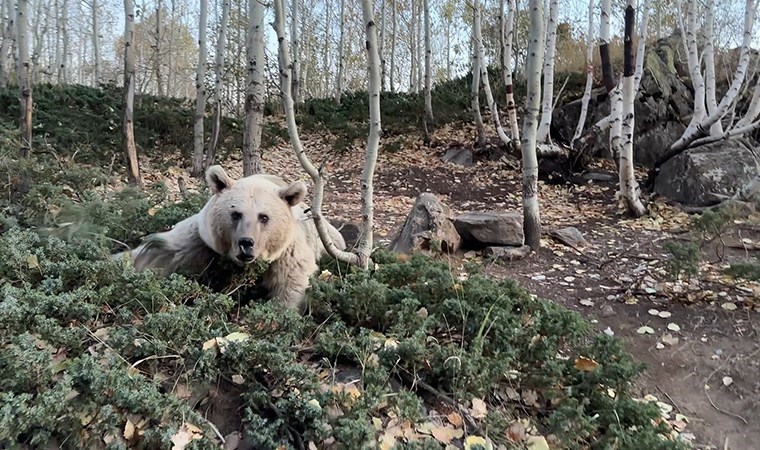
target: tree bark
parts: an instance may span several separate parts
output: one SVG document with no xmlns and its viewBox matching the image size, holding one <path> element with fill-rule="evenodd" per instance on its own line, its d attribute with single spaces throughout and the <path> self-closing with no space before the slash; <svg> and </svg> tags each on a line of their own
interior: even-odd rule
<svg viewBox="0 0 760 450">
<path fill-rule="evenodd" d="M 304 151 L 300 139 L 295 119 L 294 103 L 291 93 L 292 84 L 290 78 L 291 65 L 288 44 L 285 38 L 284 21 L 284 9 L 283 0 L 274 0 L 275 20 L 273 26 L 276 32 L 279 45 L 278 59 L 280 84 L 280 93 L 292 146 L 299 161 L 314 183 L 314 193 L 311 205 L 311 211 L 315 225 L 322 243 L 329 254 L 340 261 L 360 266 L 361 262 L 358 255 L 350 252 L 340 250 L 333 242 L 326 226 L 326 220 L 322 212 L 322 204 L 324 193 L 324 178 L 318 169 L 313 165 Z"/>
<path fill-rule="evenodd" d="M 7 17 L 8 24 L 2 30 L 3 36 L 2 43 L 0 43 L 0 89 L 5 89 L 8 84 L 9 74 L 10 70 L 6 64 L 8 53 L 11 47 L 11 41 L 13 40 L 14 30 L 16 24 L 11 0 L 5 0 L 3 3 L 3 9 L 2 13 Z"/>
<path fill-rule="evenodd" d="M 635 0 L 628 0 L 625 11 L 624 46 L 624 59 L 622 111 L 622 134 L 623 140 L 619 162 L 619 177 L 620 193 L 629 213 L 635 217 L 640 217 L 646 213 L 646 209 L 640 199 L 640 190 L 635 176 L 633 156 L 634 108 L 635 93 L 634 88 L 634 72 L 633 39 L 635 22 L 636 6 Z"/>
<path fill-rule="evenodd" d="M 510 139 L 505 133 L 500 121 L 498 109 L 491 91 L 487 67 L 485 60 L 485 54 L 482 36 L 481 27 L 482 14 L 480 0 L 474 0 L 474 29 L 476 50 L 480 75 L 487 101 L 490 114 L 496 128 L 498 136 L 505 146 L 510 146 Z"/>
<path fill-rule="evenodd" d="M 537 141 L 540 143 L 550 142 L 550 129 L 552 116 L 553 104 L 554 66 L 557 30 L 558 12 L 558 0 L 550 0 L 550 6 L 547 24 L 546 37 L 546 46 L 543 71 L 542 107 L 541 118 L 537 133 Z"/>
<path fill-rule="evenodd" d="M 300 65 L 301 61 L 299 35 L 299 0 L 292 0 L 291 5 L 291 25 L 290 29 L 291 35 L 292 57 L 292 80 L 293 88 L 292 90 L 293 98 L 297 108 L 301 103 L 301 95 L 300 78 L 301 70 Z"/>
<path fill-rule="evenodd" d="M 69 84 L 68 71 L 69 41 L 68 26 L 68 19 L 69 15 L 68 10 L 68 0 L 62 0 L 61 23 L 62 28 L 61 32 L 62 46 L 62 55 L 61 64 L 59 70 L 59 83 L 65 84 Z"/>
<path fill-rule="evenodd" d="M 411 21 L 409 22 L 410 28 L 409 37 L 410 35 L 410 71 L 409 75 L 410 91 L 415 94 L 419 92 L 417 80 L 417 72 L 418 60 L 417 49 L 418 51 L 417 42 L 417 38 L 416 34 L 417 30 L 417 0 L 411 0 Z"/>
<path fill-rule="evenodd" d="M 704 37 L 705 43 L 703 60 L 705 65 L 705 97 L 707 110 L 708 114 L 712 114 L 717 110 L 715 65 L 714 58 L 714 24 L 715 0 L 707 0 L 705 7 Z M 718 120 L 710 127 L 710 134 L 720 135 L 723 131 L 721 122 Z"/>
<path fill-rule="evenodd" d="M 207 44 L 206 40 L 207 32 L 207 12 L 208 0 L 200 0 L 199 31 L 199 57 L 196 72 L 196 105 L 194 121 L 194 148 L 192 170 L 193 177 L 201 178 L 204 174 L 204 119 L 206 107 L 206 86 L 205 81 L 207 58 Z"/>
<path fill-rule="evenodd" d="M 134 40 L 134 9 L 133 0 L 124 0 L 125 16 L 125 29 L 124 38 L 125 42 L 124 73 L 124 94 L 123 117 L 123 142 L 127 169 L 128 183 L 142 189 L 142 182 L 137 155 L 134 134 L 133 119 L 134 103 L 135 81 L 135 53 L 133 44 Z"/>
<path fill-rule="evenodd" d="M 381 10 L 380 19 L 379 36 L 378 51 L 380 59 L 380 66 L 381 92 L 386 92 L 386 74 L 385 45 L 386 4 L 388 0 L 381 0 Z"/>
<path fill-rule="evenodd" d="M 595 0 L 589 0 L 588 11 L 588 27 L 586 39 L 587 52 L 586 55 L 586 83 L 582 100 L 581 112 L 574 136 L 571 141 L 571 148 L 575 142 L 581 136 L 586 120 L 593 82 L 593 60 L 594 38 L 594 23 L 593 18 L 594 14 Z"/>
<path fill-rule="evenodd" d="M 174 53 L 173 49 L 174 45 L 175 24 L 176 16 L 175 14 L 176 0 L 170 0 L 171 8 L 170 6 L 169 27 L 168 45 L 167 52 L 168 57 L 167 66 L 167 81 L 166 85 L 167 93 L 170 95 L 176 94 L 174 88 Z"/>
<path fill-rule="evenodd" d="M 431 85 L 432 83 L 431 52 L 430 21 L 430 15 L 429 0 L 423 0 L 425 35 L 425 102 L 426 120 L 432 124 L 434 120 L 432 105 Z"/>
<path fill-rule="evenodd" d="M 222 93 L 221 89 L 225 71 L 224 66 L 224 54 L 226 50 L 226 37 L 230 6 L 230 0 L 222 0 L 222 13 L 220 21 L 220 28 L 217 39 L 215 62 L 214 110 L 214 119 L 212 127 L 212 134 L 208 144 L 206 156 L 204 164 L 206 169 L 215 163 L 214 161 L 219 139 L 221 125 L 222 111 Z"/>
<path fill-rule="evenodd" d="M 20 156 L 24 158 L 29 157 L 32 149 L 32 110 L 33 106 L 32 85 L 30 74 L 29 52 L 28 29 L 28 0 L 18 0 L 16 21 L 17 27 L 17 45 L 18 49 L 17 66 L 17 71 L 19 91 L 20 113 L 20 128 L 22 140 L 20 151 Z"/>
<path fill-rule="evenodd" d="M 529 0 L 530 28 L 529 45 L 526 64 L 527 86 L 527 93 L 521 146 L 523 167 L 523 223 L 526 243 L 534 252 L 540 248 L 541 226 L 538 192 L 537 133 L 539 114 L 541 90 L 541 66 L 544 56 L 545 43 L 543 39 L 544 25 L 543 0 Z"/>
<path fill-rule="evenodd" d="M 338 55 L 338 59 L 339 63 L 336 86 L 335 99 L 336 104 L 340 105 L 342 93 L 344 89 L 344 84 L 345 48 L 345 28 L 346 24 L 345 9 L 345 4 L 346 0 L 340 0 L 340 31 Z"/>
<path fill-rule="evenodd" d="M 482 148 L 485 146 L 486 140 L 485 128 L 480 109 L 479 97 L 480 77 L 479 58 L 478 60 L 475 39 L 476 41 L 475 33 L 473 28 L 471 44 L 472 73 L 471 94 L 471 106 L 473 110 L 477 133 L 477 139 L 476 144 L 477 148 Z"/>
<path fill-rule="evenodd" d="M 101 79 L 101 71 L 102 73 L 101 64 L 99 36 L 99 27 L 98 16 L 99 6 L 96 0 L 91 0 L 92 14 L 92 35 L 93 57 L 94 70 L 93 77 L 93 83 L 95 87 L 99 86 Z"/>
<path fill-rule="evenodd" d="M 330 94 L 330 81 L 329 54 L 331 38 L 331 10 L 332 0 L 325 0 L 325 36 L 322 59 L 323 59 L 322 65 L 324 70 L 324 87 L 322 95 L 326 99 Z"/>
<path fill-rule="evenodd" d="M 264 99 L 264 72 L 265 68 L 264 55 L 264 21 L 265 9 L 263 4 L 257 0 L 249 0 L 249 19 L 247 43 L 247 54 L 248 60 L 246 97 L 245 104 L 246 122 L 243 147 L 243 175 L 247 176 L 261 172 L 261 140 L 263 121 Z"/>
<path fill-rule="evenodd" d="M 750 103 L 744 116 L 737 122 L 733 128 L 738 129 L 745 127 L 749 125 L 757 119 L 760 115 L 760 76 L 757 83 L 754 88 L 753 95 L 750 101 Z"/>
<path fill-rule="evenodd" d="M 519 153 L 520 149 L 520 134 L 517 116 L 517 108 L 515 103 L 513 90 L 512 67 L 511 63 L 513 54 L 512 47 L 514 32 L 514 25 L 516 5 L 516 0 L 509 0 L 508 7 L 508 11 L 505 18 L 504 11 L 506 0 L 501 0 L 500 4 L 501 38 L 501 65 L 503 82 L 505 86 L 506 96 L 507 111 L 512 143 L 515 153 Z"/>
<path fill-rule="evenodd" d="M 156 19 L 155 30 L 154 65 L 154 70 L 156 81 L 157 95 L 162 96 L 164 95 L 162 79 L 161 54 L 161 8 L 162 4 L 161 0 L 157 0 L 155 19 Z"/>
<path fill-rule="evenodd" d="M 391 45 L 390 68 L 389 80 L 390 90 L 393 93 L 395 93 L 395 84 L 394 82 L 395 68 L 396 38 L 397 34 L 397 0 L 392 0 L 393 4 L 392 13 L 392 22 Z"/>
</svg>

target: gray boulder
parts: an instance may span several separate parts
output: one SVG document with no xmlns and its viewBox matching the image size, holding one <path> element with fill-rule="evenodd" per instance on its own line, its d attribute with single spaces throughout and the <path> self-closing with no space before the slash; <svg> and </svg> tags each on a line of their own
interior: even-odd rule
<svg viewBox="0 0 760 450">
<path fill-rule="evenodd" d="M 570 247 L 578 249 L 584 247 L 588 244 L 580 231 L 574 227 L 565 227 L 567 228 L 558 229 L 550 232 L 549 235 L 561 243 Z"/>
<path fill-rule="evenodd" d="M 452 214 L 450 209 L 438 200 L 434 194 L 422 192 L 415 202 L 407 218 L 401 231 L 390 245 L 390 249 L 395 252 L 406 253 L 422 250 L 431 250 L 431 244 L 435 246 L 440 245 L 440 250 L 446 252 L 455 252 L 459 247 L 461 240 L 451 220 Z"/>
<path fill-rule="evenodd" d="M 694 206 L 710 206 L 734 195 L 737 191 L 750 183 L 760 172 L 760 150 L 755 148 L 749 140 L 741 139 L 717 142 L 689 149 L 672 158 L 663 164 L 655 180 L 654 192 L 685 205 Z"/>
<path fill-rule="evenodd" d="M 532 247 L 525 245 L 519 247 L 503 246 L 489 246 L 484 251 L 484 255 L 495 260 L 509 261 L 513 261 L 522 259 L 529 255 Z"/>
<path fill-rule="evenodd" d="M 454 147 L 447 150 L 442 158 L 443 161 L 446 162 L 466 167 L 470 167 L 474 165 L 473 154 L 471 150 L 465 148 L 459 147 Z"/>
<path fill-rule="evenodd" d="M 524 242 L 523 221 L 521 214 L 514 212 L 501 213 L 489 212 L 469 212 L 455 218 L 454 225 L 462 240 L 471 244 L 522 246 Z"/>
</svg>

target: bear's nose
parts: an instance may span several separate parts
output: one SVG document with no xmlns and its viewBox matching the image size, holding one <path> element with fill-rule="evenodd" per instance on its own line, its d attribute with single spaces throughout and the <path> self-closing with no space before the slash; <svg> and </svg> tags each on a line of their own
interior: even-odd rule
<svg viewBox="0 0 760 450">
<path fill-rule="evenodd" d="M 254 242 L 251 238 L 241 238 L 238 242 L 239 248 L 242 254 L 246 256 L 252 256 L 253 252 Z"/>
</svg>

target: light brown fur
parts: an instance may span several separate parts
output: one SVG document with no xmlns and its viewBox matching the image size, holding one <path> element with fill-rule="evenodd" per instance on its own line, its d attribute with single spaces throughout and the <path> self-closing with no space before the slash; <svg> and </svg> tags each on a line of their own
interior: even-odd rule
<svg viewBox="0 0 760 450">
<path fill-rule="evenodd" d="M 211 166 L 206 173 L 206 180 L 214 194 L 199 213 L 178 223 L 172 230 L 150 236 L 145 243 L 130 253 L 138 270 L 157 268 L 166 276 L 184 267 L 192 271 L 202 270 L 215 255 L 224 255 L 241 264 L 257 260 L 270 261 L 270 265 L 262 280 L 264 285 L 270 292 L 270 297 L 294 309 L 300 307 L 309 284 L 309 277 L 318 270 L 317 261 L 326 253 L 312 219 L 303 220 L 306 207 L 301 201 L 306 193 L 306 185 L 299 181 L 289 185 L 277 176 L 258 174 L 235 181 L 231 179 L 220 166 Z M 328 229 L 338 249 L 345 250 L 345 242 L 337 229 L 328 224 Z M 253 244 L 252 251 L 247 256 L 240 241 L 251 240 Z"/>
</svg>

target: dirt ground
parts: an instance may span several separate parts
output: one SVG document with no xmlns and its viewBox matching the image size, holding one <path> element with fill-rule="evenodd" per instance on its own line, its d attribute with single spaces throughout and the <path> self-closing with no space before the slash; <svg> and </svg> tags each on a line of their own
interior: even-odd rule
<svg viewBox="0 0 760 450">
<path fill-rule="evenodd" d="M 756 256 L 760 247 L 760 222 L 736 224 L 724 243 L 705 248 L 706 259 L 696 280 L 673 281 L 664 268 L 667 256 L 661 246 L 668 239 L 685 239 L 689 216 L 656 200 L 650 206 L 650 215 L 636 220 L 625 217 L 617 203 L 615 181 L 560 186 L 540 183 L 540 201 L 544 233 L 541 250 L 520 261 L 499 264 L 483 260 L 487 271 L 495 276 L 513 278 L 539 297 L 554 300 L 589 317 L 600 332 L 613 333 L 624 340 L 627 351 L 649 367 L 639 383 L 641 395 L 652 394 L 688 419 L 681 434 L 692 439 L 695 448 L 745 450 L 760 448 L 760 287 L 757 283 L 739 282 L 719 275 L 726 262 Z M 468 211 L 521 211 L 521 178 L 518 162 L 508 157 L 486 159 L 469 168 L 443 163 L 440 157 L 447 148 L 472 141 L 473 130 L 444 128 L 437 131 L 427 147 L 418 139 L 401 138 L 400 151 L 380 153 L 376 170 L 375 189 L 376 241 L 382 246 L 398 232 L 418 193 L 433 192 L 456 213 Z M 325 163 L 328 186 L 325 199 L 325 212 L 328 217 L 359 222 L 359 183 L 365 151 L 360 145 L 335 158 L 328 153 L 330 136 L 301 136 L 315 165 Z M 264 155 L 264 170 L 291 180 L 310 181 L 298 164 L 289 146 L 285 143 Z M 568 226 L 577 227 L 589 244 L 575 250 L 551 239 L 546 232 Z M 189 179 L 185 169 L 172 169 L 158 173 L 145 170 L 170 185 L 180 176 Z M 447 257 L 454 270 L 461 269 L 464 260 L 482 260 L 478 252 L 465 252 Z M 243 171 L 239 159 L 221 162 L 234 177 Z M 599 163 L 596 171 L 614 176 L 614 165 Z M 192 190 L 195 181 L 187 183 Z"/>
</svg>

